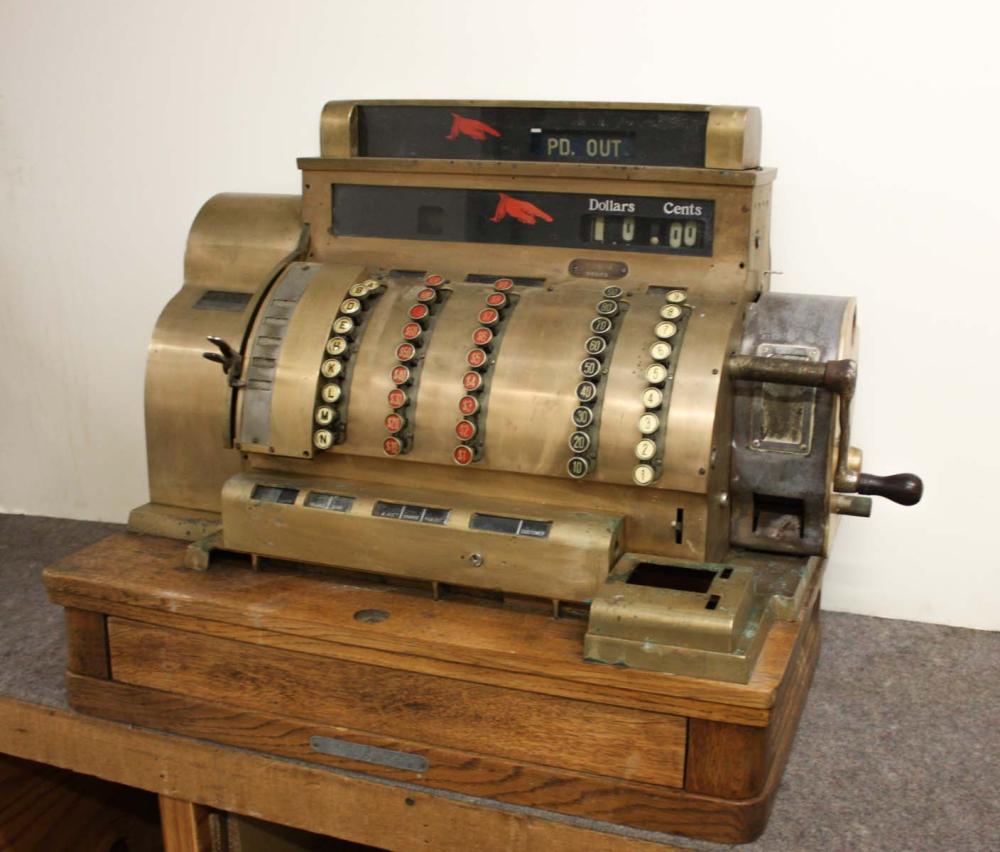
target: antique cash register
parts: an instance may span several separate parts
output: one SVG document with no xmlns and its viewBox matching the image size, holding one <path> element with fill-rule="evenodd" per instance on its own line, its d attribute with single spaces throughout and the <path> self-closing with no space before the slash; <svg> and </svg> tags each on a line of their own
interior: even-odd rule
<svg viewBox="0 0 1000 852">
<path fill-rule="evenodd" d="M 772 170 L 759 166 L 760 114 L 755 108 L 630 104 L 455 102 L 332 102 L 321 113 L 321 157 L 301 159 L 302 196 L 220 195 L 206 202 L 191 228 L 182 287 L 156 323 L 148 364 L 145 401 L 151 502 L 132 512 L 125 558 L 79 561 L 48 571 L 50 595 L 68 607 L 71 700 L 87 712 L 444 790 L 636 827 L 738 841 L 761 832 L 781 773 L 818 652 L 818 595 L 838 516 L 868 517 L 875 495 L 909 506 L 922 496 L 917 476 L 869 474 L 850 438 L 858 343 L 855 299 L 771 292 L 769 241 Z"/>
</svg>

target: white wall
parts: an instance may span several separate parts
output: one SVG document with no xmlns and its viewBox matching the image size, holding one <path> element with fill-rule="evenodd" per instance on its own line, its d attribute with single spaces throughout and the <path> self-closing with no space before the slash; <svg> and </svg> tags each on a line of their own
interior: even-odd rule
<svg viewBox="0 0 1000 852">
<path fill-rule="evenodd" d="M 331 98 L 525 98 L 757 104 L 764 110 L 764 163 L 779 167 L 774 213 L 775 289 L 859 296 L 864 345 L 855 429 L 871 472 L 916 471 L 925 478 L 927 497 L 915 510 L 880 501 L 871 520 L 845 519 L 828 574 L 823 603 L 833 609 L 994 629 L 1000 627 L 1000 521 L 993 512 L 1000 476 L 996 371 L 1000 280 L 996 25 L 967 0 L 934 6 L 843 1 L 817 13 L 805 2 L 507 2 L 295 3 L 2 0 L 0 12 L 0 510 L 121 521 L 131 507 L 147 500 L 142 413 L 144 348 L 159 310 L 179 285 L 186 229 L 202 201 L 221 190 L 297 192 L 296 156 L 317 154 L 319 108 Z"/>
</svg>

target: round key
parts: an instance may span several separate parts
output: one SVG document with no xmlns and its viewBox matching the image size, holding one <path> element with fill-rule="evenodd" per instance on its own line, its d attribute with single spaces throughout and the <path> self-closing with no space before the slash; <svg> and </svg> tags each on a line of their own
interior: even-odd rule
<svg viewBox="0 0 1000 852">
<path fill-rule="evenodd" d="M 597 303 L 596 308 L 598 315 L 605 317 L 614 317 L 619 311 L 619 305 L 615 300 L 609 299 L 604 299 Z"/>
<path fill-rule="evenodd" d="M 427 304 L 421 303 L 417 303 L 408 310 L 408 315 L 410 319 L 417 321 L 421 321 L 427 318 L 430 314 L 430 310 Z"/>
<path fill-rule="evenodd" d="M 645 375 L 646 381 L 652 385 L 661 385 L 666 381 L 668 374 L 667 368 L 661 363 L 655 363 L 646 368 Z"/>
<path fill-rule="evenodd" d="M 491 326 L 495 325 L 499 322 L 500 316 L 499 312 L 494 308 L 485 308 L 478 313 L 478 321 L 485 326 Z"/>
<path fill-rule="evenodd" d="M 319 429 L 314 432 L 313 437 L 313 443 L 316 448 L 321 450 L 325 450 L 332 446 L 333 442 L 333 435 L 331 431 L 324 429 Z"/>
<path fill-rule="evenodd" d="M 433 288 L 429 287 L 425 287 L 419 291 L 416 297 L 418 302 L 423 303 L 434 303 L 438 297 L 437 291 Z"/>
<path fill-rule="evenodd" d="M 508 278 L 499 278 L 494 283 L 494 287 L 496 290 L 505 292 L 512 290 L 514 283 L 512 279 Z"/>
<path fill-rule="evenodd" d="M 347 350 L 348 346 L 348 342 L 346 338 L 340 336 L 336 336 L 331 338 L 327 341 L 326 348 L 327 353 L 332 356 L 339 356 L 344 354 Z"/>
<path fill-rule="evenodd" d="M 370 294 L 371 290 L 367 282 L 359 282 L 354 284 L 349 288 L 348 293 L 351 296 L 360 299 L 365 298 Z"/>
<path fill-rule="evenodd" d="M 580 429 L 586 428 L 594 421 L 594 415 L 591 408 L 584 406 L 580 406 L 573 410 L 572 419 L 575 426 Z"/>
<path fill-rule="evenodd" d="M 332 407 L 326 406 L 320 406 L 316 408 L 314 420 L 319 426 L 326 426 L 331 424 L 336 418 L 336 412 Z"/>
<path fill-rule="evenodd" d="M 569 438 L 568 444 L 570 449 L 576 453 L 584 453 L 591 447 L 591 438 L 589 434 L 583 431 L 574 431 Z"/>
<path fill-rule="evenodd" d="M 321 372 L 324 377 L 330 379 L 338 377 L 343 372 L 343 363 L 338 359 L 332 358 L 324 361 L 321 367 Z"/>
<path fill-rule="evenodd" d="M 492 292 L 486 296 L 486 304 L 491 307 L 501 309 L 507 305 L 508 301 L 507 296 L 502 292 Z"/>
<path fill-rule="evenodd" d="M 585 343 L 585 349 L 588 354 L 592 356 L 600 356 L 607 350 L 607 342 L 604 338 L 597 336 L 591 336 Z"/>
<path fill-rule="evenodd" d="M 389 437 L 384 440 L 382 445 L 383 451 L 387 456 L 398 456 L 402 451 L 402 443 L 398 437 Z"/>
<path fill-rule="evenodd" d="M 342 389 L 340 385 L 335 383 L 331 383 L 323 386 L 321 393 L 321 397 L 323 401 L 331 404 L 336 402 L 342 397 Z"/>
<path fill-rule="evenodd" d="M 407 394 L 402 389 L 396 388 L 388 393 L 387 398 L 388 404 L 392 409 L 397 410 L 405 406 L 408 400 Z"/>
<path fill-rule="evenodd" d="M 470 464 L 474 459 L 474 452 L 472 448 L 464 445 L 460 445 L 455 448 L 453 452 L 453 461 L 457 464 L 464 466 Z"/>
<path fill-rule="evenodd" d="M 663 402 L 663 391 L 657 387 L 649 387 L 643 390 L 641 397 L 644 407 L 648 409 L 653 410 L 660 408 Z"/>
<path fill-rule="evenodd" d="M 474 330 L 472 338 L 475 345 L 479 347 L 485 347 L 490 345 L 494 338 L 494 334 L 492 330 L 486 327 L 480 327 Z"/>
<path fill-rule="evenodd" d="M 611 320 L 606 317 L 600 316 L 602 317 L 596 317 L 591 321 L 590 328 L 593 333 L 599 335 L 604 335 L 611 331 L 613 324 Z"/>
<path fill-rule="evenodd" d="M 652 435 L 659 431 L 660 425 L 660 420 L 659 416 L 651 412 L 647 412 L 640 417 L 638 423 L 638 427 L 641 434 L 646 435 Z"/>
<path fill-rule="evenodd" d="M 341 304 L 339 309 L 341 314 L 348 316 L 355 316 L 360 313 L 362 309 L 362 305 L 359 299 L 353 297 L 344 300 Z"/>
<path fill-rule="evenodd" d="M 403 326 L 402 335 L 405 340 L 412 341 L 418 340 L 422 336 L 423 332 L 422 326 L 417 322 L 408 322 Z"/>
<path fill-rule="evenodd" d="M 679 290 L 668 291 L 665 297 L 666 301 L 670 303 L 683 303 L 686 299 L 686 292 Z"/>
<path fill-rule="evenodd" d="M 391 413 L 385 418 L 384 423 L 386 428 L 390 433 L 395 434 L 403 430 L 406 422 L 404 417 L 397 413 Z"/>
<path fill-rule="evenodd" d="M 381 284 L 379 280 L 371 278 L 362 282 L 367 289 L 369 293 L 373 292 L 381 287 Z"/>
<path fill-rule="evenodd" d="M 669 303 L 661 306 L 659 313 L 662 319 L 667 320 L 674 320 L 681 316 L 682 310 L 678 305 Z"/>
<path fill-rule="evenodd" d="M 591 379 L 600 375 L 602 368 L 601 362 L 596 358 L 592 357 L 588 357 L 581 362 L 579 368 L 581 375 L 585 378 Z"/>
<path fill-rule="evenodd" d="M 396 347 L 395 354 L 397 359 L 402 362 L 410 362 L 414 360 L 416 353 L 416 347 L 411 343 L 403 343 Z"/>
<path fill-rule="evenodd" d="M 649 351 L 652 358 L 657 361 L 666 361 L 672 353 L 673 349 L 672 345 L 665 341 L 660 340 L 655 342 L 650 346 Z"/>
<path fill-rule="evenodd" d="M 656 475 L 653 467 L 647 464 L 639 464 L 633 470 L 633 480 L 636 484 L 644 486 L 651 484 L 655 479 Z"/>
<path fill-rule="evenodd" d="M 643 461 L 651 461 L 656 455 L 657 449 L 656 444 L 652 439 L 644 438 L 637 443 L 635 449 L 635 455 L 638 460 Z"/>
<path fill-rule="evenodd" d="M 584 477 L 588 474 L 590 467 L 588 460 L 582 457 L 572 457 L 567 464 L 567 472 L 570 477 L 578 479 Z"/>
<path fill-rule="evenodd" d="M 475 369 L 483 369 L 487 366 L 488 357 L 486 352 L 479 348 L 473 348 L 468 351 L 466 355 L 466 360 L 468 365 Z"/>
<path fill-rule="evenodd" d="M 427 274 L 424 280 L 426 284 L 432 287 L 437 287 L 444 283 L 444 277 L 439 274 Z"/>
<path fill-rule="evenodd" d="M 668 339 L 674 336 L 677 332 L 677 328 L 676 324 L 670 321 L 661 321 L 655 326 L 654 331 L 655 335 L 662 340 Z"/>
<path fill-rule="evenodd" d="M 619 299 L 623 297 L 624 291 L 622 287 L 615 285 L 611 285 L 604 288 L 603 293 L 604 297 L 608 299 Z"/>
<path fill-rule="evenodd" d="M 393 367 L 390 374 L 391 380 L 398 386 L 406 385 L 410 382 L 412 377 L 410 369 L 406 366 L 401 364 Z"/>
<path fill-rule="evenodd" d="M 476 392 L 482 389 L 483 382 L 483 378 L 480 373 L 473 371 L 468 371 L 463 376 L 462 383 L 465 390 L 469 392 Z"/>
<path fill-rule="evenodd" d="M 479 400 L 475 397 L 471 395 L 464 395 L 459 401 L 458 407 L 461 414 L 465 416 L 471 416 L 475 414 L 479 411 L 480 405 Z"/>
<path fill-rule="evenodd" d="M 350 336 L 355 328 L 355 322 L 351 317 L 345 316 L 339 316 L 334 320 L 333 329 L 336 334 L 344 336 Z"/>
<path fill-rule="evenodd" d="M 584 381 L 577 385 L 576 390 L 577 399 L 582 403 L 589 404 L 593 403 L 597 396 L 597 387 L 592 381 Z"/>
<path fill-rule="evenodd" d="M 468 441 L 475 437 L 477 430 L 476 424 L 472 420 L 462 419 L 456 425 L 455 432 L 459 439 L 463 441 Z"/>
</svg>

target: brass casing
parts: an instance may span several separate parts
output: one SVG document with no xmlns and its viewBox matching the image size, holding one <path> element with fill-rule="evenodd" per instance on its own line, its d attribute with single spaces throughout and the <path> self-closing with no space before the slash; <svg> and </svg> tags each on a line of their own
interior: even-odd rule
<svg viewBox="0 0 1000 852">
<path fill-rule="evenodd" d="M 808 586 L 818 581 L 818 562 L 801 553 L 773 568 L 731 553 L 731 530 L 747 526 L 746 497 L 737 487 L 739 516 L 730 521 L 734 391 L 726 373 L 728 358 L 743 347 L 747 312 L 769 287 L 771 169 L 760 169 L 760 113 L 755 108 L 632 104 L 564 104 L 580 109 L 664 109 L 706 112 L 704 167 L 439 159 L 395 159 L 359 156 L 359 109 L 368 104 L 554 107 L 544 102 L 395 101 L 327 104 L 321 118 L 321 157 L 301 159 L 302 197 L 216 195 L 196 217 L 188 243 L 184 285 L 159 318 L 151 346 L 145 388 L 151 503 L 132 512 L 133 529 L 198 539 L 190 564 L 204 566 L 214 546 L 273 558 L 591 605 L 586 654 L 597 661 L 746 681 L 770 619 L 797 617 Z M 333 228 L 333 187 L 348 185 L 548 192 L 713 202 L 714 235 L 710 255 L 345 236 Z M 498 349 L 492 351 L 482 453 L 468 468 L 452 463 L 465 356 L 489 280 L 532 278 L 534 286 L 517 286 Z M 592 474 L 578 481 L 566 473 L 576 386 L 596 304 L 609 283 L 623 288 L 621 323 L 601 377 L 601 404 Z M 353 284 L 374 282 L 379 296 L 365 303 L 363 337 L 350 352 L 340 442 L 320 451 L 314 441 L 319 372 L 332 322 Z M 382 449 L 400 331 L 429 271 L 443 276 L 445 293 L 421 357 L 409 418 L 408 452 L 389 458 Z M 673 357 L 653 483 L 640 487 L 633 478 L 649 355 L 665 291 L 683 290 L 684 331 Z M 732 568 L 706 595 L 628 583 L 632 567 L 639 560 Z M 470 528 L 475 512 L 551 522 L 549 536 L 533 539 Z M 381 500 L 449 510 L 448 523 L 435 525 L 377 516 L 373 508 Z M 241 359 L 229 377 L 204 358 L 210 334 L 227 342 Z M 344 494 L 352 499 L 348 512 L 327 511 L 305 504 L 311 492 Z M 198 304 L 207 292 L 245 293 L 239 310 L 206 310 Z M 293 502 L 269 502 L 254 495 L 259 485 L 295 490 Z M 827 422 L 822 445 L 829 456 L 836 429 Z M 830 523 L 824 517 L 818 534 L 826 541 Z"/>
<path fill-rule="evenodd" d="M 589 602 L 621 551 L 621 517 L 589 512 L 575 512 L 479 496 L 460 498 L 454 494 L 330 479 L 305 478 L 261 474 L 239 474 L 228 481 L 223 490 L 224 548 L 316 564 L 329 564 L 388 575 L 485 588 L 575 602 Z M 469 521 L 475 511 L 552 522 L 550 536 L 539 539 L 469 529 Z M 377 500 L 396 501 L 449 510 L 450 516 L 446 526 L 372 516 Z M 304 504 L 308 490 L 351 495 L 355 502 L 348 513 L 311 508 Z M 251 498 L 256 485 L 301 488 L 293 506 L 256 501 Z"/>
</svg>

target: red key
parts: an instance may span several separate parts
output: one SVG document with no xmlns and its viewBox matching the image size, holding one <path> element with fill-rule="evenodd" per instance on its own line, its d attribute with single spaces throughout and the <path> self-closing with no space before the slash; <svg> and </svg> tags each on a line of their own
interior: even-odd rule
<svg viewBox="0 0 1000 852">
<path fill-rule="evenodd" d="M 487 362 L 487 354 L 484 350 L 477 348 L 468 350 L 466 358 L 468 364 L 472 367 L 478 369 L 483 368 Z"/>
<path fill-rule="evenodd" d="M 402 389 L 397 388 L 390 391 L 387 397 L 388 403 L 391 408 L 396 409 L 402 408 L 407 402 L 407 395 Z"/>
<path fill-rule="evenodd" d="M 398 360 L 405 362 L 413 360 L 415 356 L 416 350 L 412 343 L 402 343 L 397 348 L 395 353 Z"/>
<path fill-rule="evenodd" d="M 487 346 L 492 342 L 494 335 L 491 329 L 484 327 L 480 327 L 475 330 L 473 334 L 473 342 L 478 346 Z"/>
<path fill-rule="evenodd" d="M 479 401 L 474 397 L 470 395 L 465 395 L 460 399 L 458 407 L 461 413 L 466 416 L 474 415 L 480 409 Z"/>
<path fill-rule="evenodd" d="M 409 322 L 403 326 L 402 333 L 404 339 L 411 341 L 419 339 L 423 332 L 423 330 L 419 323 L 415 322 Z"/>
<path fill-rule="evenodd" d="M 414 320 L 423 320 L 429 316 L 430 310 L 426 304 L 418 303 L 411 307 L 408 312 L 409 317 Z"/>
<path fill-rule="evenodd" d="M 471 392 L 477 391 L 481 389 L 483 382 L 482 374 L 472 371 L 464 373 L 462 382 L 464 389 Z"/>
<path fill-rule="evenodd" d="M 430 287 L 420 289 L 416 297 L 419 302 L 426 303 L 430 303 L 435 302 L 437 298 L 437 294 L 436 290 Z"/>
<path fill-rule="evenodd" d="M 428 274 L 425 278 L 425 283 L 433 287 L 439 286 L 443 283 L 444 279 L 442 275 L 438 274 Z"/>
<path fill-rule="evenodd" d="M 468 465 L 473 461 L 474 453 L 472 449 L 464 445 L 459 445 L 453 452 L 453 460 L 460 465 Z"/>
<path fill-rule="evenodd" d="M 384 439 L 383 446 L 383 450 L 386 455 L 393 456 L 399 455 L 402 450 L 402 443 L 398 438 L 392 437 Z"/>
<path fill-rule="evenodd" d="M 410 381 L 411 375 L 409 368 L 404 365 L 396 365 L 391 372 L 391 378 L 394 384 L 399 385 L 404 385 Z"/>
<path fill-rule="evenodd" d="M 487 295 L 486 300 L 486 304 L 491 307 L 498 308 L 502 308 L 507 305 L 508 300 L 506 295 L 502 292 L 494 292 Z"/>
<path fill-rule="evenodd" d="M 400 415 L 396 413 L 392 413 L 386 417 L 384 423 L 388 431 L 395 434 L 395 433 L 401 432 L 405 425 L 405 419 Z"/>
<path fill-rule="evenodd" d="M 477 429 L 476 424 L 469 420 L 460 420 L 456 426 L 455 431 L 457 435 L 461 440 L 466 441 L 470 440 L 475 436 Z"/>
<path fill-rule="evenodd" d="M 498 311 L 493 308 L 485 308 L 478 314 L 478 319 L 480 323 L 486 326 L 491 326 L 498 323 L 500 316 Z"/>
<path fill-rule="evenodd" d="M 509 291 L 513 288 L 514 284 L 513 280 L 509 278 L 500 278 L 495 281 L 494 288 L 499 291 Z"/>
</svg>

